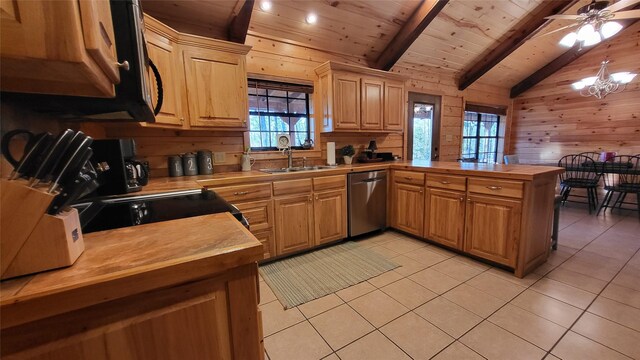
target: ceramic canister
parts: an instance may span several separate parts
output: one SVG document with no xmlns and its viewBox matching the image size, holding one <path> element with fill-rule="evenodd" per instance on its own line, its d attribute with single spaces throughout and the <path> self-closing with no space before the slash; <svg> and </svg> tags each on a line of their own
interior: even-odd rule
<svg viewBox="0 0 640 360">
<path fill-rule="evenodd" d="M 188 176 L 197 175 L 198 175 L 198 167 L 196 157 L 197 156 L 193 153 L 187 153 L 182 156 L 182 159 L 184 175 Z"/>
<path fill-rule="evenodd" d="M 173 155 L 168 157 L 168 162 L 169 176 L 172 177 L 176 177 L 183 176 L 184 172 L 183 173 L 183 168 L 182 159 L 180 155 Z"/>
<path fill-rule="evenodd" d="M 200 175 L 208 175 L 213 173 L 213 167 L 212 152 L 208 150 L 200 150 L 197 152 L 197 156 L 198 170 Z"/>
</svg>

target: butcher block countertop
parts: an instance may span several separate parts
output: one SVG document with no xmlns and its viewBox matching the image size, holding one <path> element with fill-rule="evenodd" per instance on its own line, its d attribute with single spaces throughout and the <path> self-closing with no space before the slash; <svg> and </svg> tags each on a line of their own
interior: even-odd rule
<svg viewBox="0 0 640 360">
<path fill-rule="evenodd" d="M 152 290 L 202 279 L 244 265 L 254 263 L 263 258 L 263 245 L 229 213 L 220 213 L 92 233 L 84 235 L 85 251 L 74 264 L 70 267 L 4 281 L 0 283 L 0 310 L 2 314 L 2 329 L 74 310 Z"/>
<path fill-rule="evenodd" d="M 176 177 L 152 178 L 144 188 L 143 193 L 150 193 L 164 191 L 194 189 L 264 181 L 274 181 L 343 174 L 354 172 L 388 169 L 395 169 L 410 170 L 431 173 L 440 173 L 519 180 L 532 180 L 539 176 L 557 175 L 563 172 L 562 168 L 551 166 L 490 164 L 429 161 L 392 161 L 394 162 L 371 163 L 365 163 L 349 165 L 340 165 L 333 169 L 270 174 L 257 170 L 242 172 L 232 172 L 186 177 Z"/>
</svg>

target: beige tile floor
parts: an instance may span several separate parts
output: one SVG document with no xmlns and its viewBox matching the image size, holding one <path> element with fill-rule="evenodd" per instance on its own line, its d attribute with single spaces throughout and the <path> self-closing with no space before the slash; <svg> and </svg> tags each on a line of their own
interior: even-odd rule
<svg viewBox="0 0 640 360">
<path fill-rule="evenodd" d="M 507 272 L 391 231 L 360 240 L 360 244 L 391 258 L 403 266 L 370 280 L 285 311 L 267 285 L 260 283 L 266 352 L 269 360 L 338 359 L 530 359 L 640 359 L 640 223 L 636 213 L 624 214 L 588 215 L 584 207 L 562 207 L 561 216 L 559 249 L 551 254 L 548 261 L 527 277 L 519 279 Z"/>
</svg>

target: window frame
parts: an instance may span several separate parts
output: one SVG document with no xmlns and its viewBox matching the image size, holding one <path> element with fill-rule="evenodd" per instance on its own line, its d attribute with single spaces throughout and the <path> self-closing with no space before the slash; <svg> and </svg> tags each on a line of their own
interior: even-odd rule
<svg viewBox="0 0 640 360">
<path fill-rule="evenodd" d="M 475 139 L 475 147 L 473 160 L 479 161 L 479 157 L 480 139 L 495 139 L 495 148 L 491 151 L 493 154 L 493 162 L 496 163 L 497 159 L 500 135 L 500 129 L 501 115 L 493 113 L 487 113 L 478 111 L 470 110 L 465 110 L 464 114 L 462 131 L 461 156 L 462 158 L 465 154 L 463 152 L 465 141 L 467 139 Z M 480 128 L 482 121 L 483 114 L 484 115 L 496 116 L 496 131 L 494 136 L 484 136 L 480 135 Z M 476 125 L 476 134 L 471 136 L 465 135 L 465 125 L 467 121 L 467 113 L 474 113 L 478 116 L 475 121 Z"/>
<path fill-rule="evenodd" d="M 254 87 L 250 86 L 249 89 L 265 89 L 265 95 L 260 95 L 256 90 L 256 94 L 248 94 L 249 100 L 253 95 L 257 100 L 261 97 L 266 98 L 266 111 L 252 111 L 249 106 L 249 123 L 248 130 L 250 151 L 264 152 L 269 151 L 280 151 L 276 146 L 270 147 L 255 147 L 251 146 L 251 134 L 256 133 L 260 134 L 267 133 L 272 133 L 272 131 L 251 130 L 251 116 L 266 117 L 277 117 L 289 119 L 289 130 L 288 132 L 294 144 L 294 133 L 305 133 L 300 131 L 292 131 L 290 122 L 292 118 L 306 118 L 307 125 L 305 139 L 311 139 L 312 130 L 311 111 L 311 92 L 295 91 L 293 87 L 301 85 L 276 81 L 267 81 L 275 85 L 273 88 L 263 86 L 263 87 L 258 86 Z M 287 112 L 270 112 L 269 100 L 274 98 L 283 99 L 287 102 Z M 291 99 L 296 100 L 305 100 L 305 114 L 288 112 Z M 297 92 L 305 94 L 304 99 L 298 98 L 290 98 L 289 93 Z M 286 96 L 268 95 L 272 90 L 285 92 Z M 310 150 L 298 145 L 290 147 L 295 150 Z M 291 89 L 287 89 L 286 86 L 291 86 Z M 276 88 L 277 85 L 282 88 Z M 263 82 L 261 79 L 259 82 Z"/>
</svg>

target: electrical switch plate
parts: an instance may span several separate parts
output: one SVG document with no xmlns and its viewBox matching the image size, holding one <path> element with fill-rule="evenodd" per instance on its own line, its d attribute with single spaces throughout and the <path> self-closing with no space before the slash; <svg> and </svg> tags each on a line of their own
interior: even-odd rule
<svg viewBox="0 0 640 360">
<path fill-rule="evenodd" d="M 453 140 L 453 136 L 449 134 L 447 135 L 446 136 L 446 140 L 447 142 L 451 142 Z"/>
<path fill-rule="evenodd" d="M 226 161 L 226 153 L 224 152 L 213 152 L 214 162 L 214 163 L 218 164 L 223 163 Z"/>
</svg>

